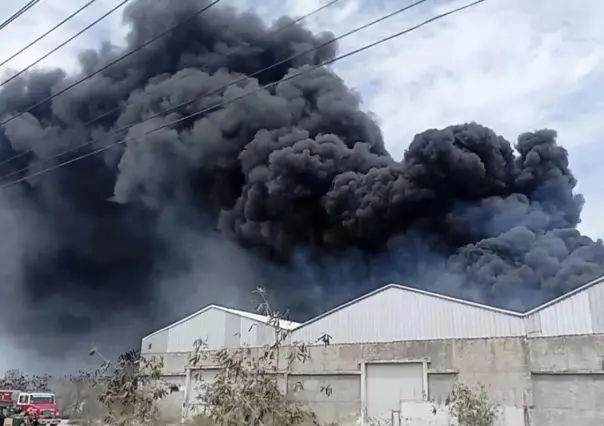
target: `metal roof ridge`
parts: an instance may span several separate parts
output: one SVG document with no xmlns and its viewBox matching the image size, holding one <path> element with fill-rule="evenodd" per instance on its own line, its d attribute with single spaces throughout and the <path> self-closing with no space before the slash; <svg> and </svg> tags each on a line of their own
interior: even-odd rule
<svg viewBox="0 0 604 426">
<path fill-rule="evenodd" d="M 297 330 L 316 321 L 363 300 L 371 297 L 388 289 L 395 288 L 464 305 L 487 310 L 514 317 L 521 318 L 526 318 L 544 309 L 554 305 L 587 289 L 604 282 L 604 276 L 601 276 L 560 296 L 542 304 L 526 312 L 519 312 L 495 307 L 488 305 L 417 288 L 395 283 L 390 283 L 335 307 L 304 322 L 300 323 L 288 320 L 282 320 L 289 325 L 285 327 L 291 331 Z M 252 320 L 267 323 L 268 317 L 259 314 L 214 304 L 210 304 L 199 310 L 181 319 L 150 334 L 143 337 L 143 339 L 147 338 L 176 326 L 213 308 L 245 317 Z"/>
<path fill-rule="evenodd" d="M 269 321 L 268 317 L 263 315 L 246 311 L 215 304 L 210 304 L 177 321 L 166 326 L 143 337 L 142 340 L 172 328 L 197 316 L 211 309 L 217 309 L 224 312 L 245 317 L 254 321 L 261 322 L 265 324 Z M 283 328 L 290 329 L 296 328 L 301 324 L 290 320 L 280 320 L 283 324 Z"/>
<path fill-rule="evenodd" d="M 544 309 L 554 305 L 566 299 L 584 291 L 600 283 L 604 282 L 604 275 L 590 281 L 551 300 L 543 303 L 540 305 L 524 313 L 527 317 L 536 313 Z"/>
<path fill-rule="evenodd" d="M 210 304 L 197 311 L 196 311 L 181 319 L 169 324 L 168 325 L 145 336 L 141 339 L 145 339 L 152 336 L 167 330 L 188 320 L 195 317 L 200 314 L 208 310 L 217 306 Z"/>
<path fill-rule="evenodd" d="M 452 302 L 483 309 L 514 317 L 521 318 L 525 316 L 523 313 L 498 308 L 491 306 L 453 297 L 448 296 L 433 292 L 403 285 L 395 283 L 390 283 L 383 286 L 349 301 L 335 307 L 325 312 L 302 323 L 291 331 L 297 330 L 316 321 L 370 297 L 392 288 L 409 291 L 431 297 L 447 300 Z"/>
<path fill-rule="evenodd" d="M 560 302 L 593 286 L 604 282 L 604 276 L 601 276 L 556 298 L 542 304 L 526 312 L 521 312 L 503 309 L 488 305 L 459 298 L 449 296 L 430 291 L 395 283 L 390 283 L 358 297 L 342 304 L 304 322 L 292 330 L 296 330 L 349 306 L 391 288 L 396 288 L 445 300 L 460 304 L 488 310 L 502 314 L 524 319 L 537 312 Z"/>
<path fill-rule="evenodd" d="M 521 317 L 525 315 L 524 313 L 507 309 L 499 308 L 489 305 L 464 299 L 446 295 L 430 291 L 399 284 L 393 283 L 389 286 L 394 286 L 402 289 L 424 295 L 446 300 L 457 303 L 482 309 L 484 309 L 503 314 L 517 317 Z"/>
</svg>

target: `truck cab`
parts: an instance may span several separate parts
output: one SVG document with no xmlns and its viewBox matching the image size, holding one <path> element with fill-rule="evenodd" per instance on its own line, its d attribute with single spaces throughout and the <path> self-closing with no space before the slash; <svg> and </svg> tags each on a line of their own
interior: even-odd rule
<svg viewBox="0 0 604 426">
<path fill-rule="evenodd" d="M 56 406 L 56 399 L 54 393 L 42 392 L 21 392 L 18 397 L 16 406 L 21 408 L 22 412 L 30 419 L 33 425 L 50 425 L 54 426 L 60 424 L 59 411 Z"/>
</svg>

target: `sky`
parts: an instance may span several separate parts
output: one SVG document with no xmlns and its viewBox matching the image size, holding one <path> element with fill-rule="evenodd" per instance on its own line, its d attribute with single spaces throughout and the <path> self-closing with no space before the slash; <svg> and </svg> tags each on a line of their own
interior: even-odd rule
<svg viewBox="0 0 604 426">
<path fill-rule="evenodd" d="M 490 127 L 513 143 L 520 133 L 546 127 L 557 129 L 561 143 L 570 151 L 571 166 L 579 181 L 578 189 L 586 198 L 581 231 L 594 238 L 604 238 L 604 222 L 598 215 L 604 208 L 604 184 L 599 178 L 604 176 L 604 171 L 599 162 L 604 153 L 604 88 L 604 27 L 600 24 L 604 11 L 604 1 L 531 0 L 487 0 L 481 4 L 370 50 L 346 59 L 333 65 L 339 74 L 364 100 L 364 109 L 375 115 L 382 128 L 387 146 L 395 158 L 400 158 L 415 134 L 426 129 L 473 121 Z M 0 32 L 0 63 L 55 25 L 90 0 L 41 0 L 35 7 Z M 305 22 L 313 29 L 332 31 L 336 36 L 407 4 L 413 0 L 341 0 Z M 345 39 L 339 42 L 341 54 L 414 25 L 432 16 L 473 0 L 428 0 L 420 6 Z M 128 31 L 122 24 L 120 10 L 40 63 L 38 67 L 59 67 L 76 72 L 78 53 L 107 41 L 120 45 Z M 97 0 L 89 8 L 41 42 L 2 67 L 1 73 L 23 69 L 123 0 Z M 257 11 L 269 21 L 283 14 L 299 16 L 317 8 L 329 0 L 221 0 L 221 4 Z M 28 0 L 3 0 L 0 19 L 5 19 L 25 4 Z M 4 359 L 15 359 L 5 341 Z M 18 357 L 30 356 L 19 352 Z"/>
<path fill-rule="evenodd" d="M 489 126 L 512 142 L 522 132 L 548 127 L 558 130 L 559 140 L 570 152 L 571 165 L 579 181 L 578 189 L 587 199 L 580 230 L 595 238 L 604 238 L 604 221 L 600 220 L 599 213 L 604 207 L 604 184 L 599 180 L 604 174 L 599 162 L 604 146 L 599 142 L 604 136 L 604 67 L 604 29 L 599 18 L 604 15 L 604 2 L 590 1 L 572 2 L 561 0 L 487 0 L 479 5 L 333 65 L 350 87 L 357 91 L 364 101 L 364 109 L 373 113 L 381 125 L 388 148 L 399 159 L 415 134 L 426 129 L 473 121 Z M 90 0 L 41 0 L 35 7 L 0 32 L 0 63 Z M 328 30 L 338 35 L 401 7 L 401 0 L 341 0 L 306 21 L 314 30 Z M 345 39 L 340 42 L 340 54 L 416 24 L 434 15 L 464 4 L 471 0 L 428 0 L 422 5 Z M 40 63 L 39 67 L 60 66 L 68 70 L 77 70 L 77 54 L 87 48 L 98 47 L 103 40 L 121 44 L 127 32 L 117 12 Z M 122 0 L 97 0 L 92 6 L 38 44 L 5 65 L 3 71 L 18 70 L 27 66 L 120 2 Z M 281 14 L 302 15 L 324 4 L 329 0 L 221 0 L 222 4 L 256 11 L 270 21 Z M 24 5 L 27 0 L 4 0 L 0 18 L 4 19 Z"/>
</svg>

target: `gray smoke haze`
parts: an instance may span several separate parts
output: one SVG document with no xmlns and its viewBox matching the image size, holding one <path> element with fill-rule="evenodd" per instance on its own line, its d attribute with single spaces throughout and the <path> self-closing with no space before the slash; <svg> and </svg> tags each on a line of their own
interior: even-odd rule
<svg viewBox="0 0 604 426">
<path fill-rule="evenodd" d="M 526 310 L 604 273 L 604 246 L 577 232 L 583 199 L 574 192 L 576 182 L 568 166 L 567 150 L 557 145 L 555 131 L 541 130 L 521 135 L 514 146 L 488 128 L 472 123 L 428 130 L 416 136 L 400 162 L 387 153 L 378 125 L 361 108 L 359 99 L 330 68 L 322 68 L 170 128 L 2 190 L 0 206 L 2 293 L 11 304 L 0 310 L 4 331 L 16 345 L 44 357 L 78 353 L 94 343 L 111 351 L 138 344 L 140 336 L 211 302 L 249 308 L 250 290 L 263 284 L 274 298 L 301 319 L 392 281 L 412 285 L 508 308 Z M 33 151 L 0 167 L 2 175 L 27 167 L 30 173 L 52 165 L 45 159 L 93 138 L 98 142 L 52 161 L 58 163 L 122 139 L 113 132 L 333 38 L 331 33 L 314 34 L 298 24 L 274 34 L 289 18 L 267 26 L 255 15 L 215 6 L 192 23 L 66 93 L 5 125 L 0 134 L 0 161 L 29 150 Z M 119 136 L 133 136 L 335 57 L 335 43 L 195 102 L 164 117 L 155 118 Z M 130 28 L 127 51 L 198 10 L 200 0 L 138 0 L 127 9 L 123 18 Z M 0 116 L 7 118 L 79 79 L 60 70 L 40 70 L 23 76 L 0 90 Z M 88 74 L 123 53 L 116 46 L 104 45 L 81 55 L 82 72 Z M 120 104 L 124 108 L 87 128 L 83 124 Z"/>
</svg>

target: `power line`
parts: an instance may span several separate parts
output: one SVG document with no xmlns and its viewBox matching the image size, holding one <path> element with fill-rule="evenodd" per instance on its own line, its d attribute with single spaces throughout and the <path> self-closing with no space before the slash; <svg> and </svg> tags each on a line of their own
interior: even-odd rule
<svg viewBox="0 0 604 426">
<path fill-rule="evenodd" d="M 314 46 L 286 58 L 254 72 L 249 75 L 245 75 L 235 80 L 211 90 L 203 93 L 168 109 L 168 110 L 153 114 L 142 120 L 122 127 L 112 132 L 112 135 L 116 135 L 133 127 L 168 113 L 173 112 L 194 102 L 205 97 L 212 95 L 255 76 L 310 53 L 370 27 L 419 5 L 426 2 L 428 0 L 418 0 L 361 26 L 355 28 L 333 39 L 327 41 L 317 46 Z M 54 155 L 47 160 L 55 159 L 79 149 L 97 142 L 93 139 Z M 0 177 L 0 181 L 19 174 L 28 169 L 25 167 Z M 117 110 L 113 109 L 84 124 L 85 127 L 91 124 L 107 115 Z M 27 150 L 0 163 L 0 166 L 26 154 L 32 150 Z M 306 17 L 317 11 L 313 11 Z M 285 28 L 281 28 L 276 31 L 280 31 Z M 334 4 L 337 0 L 330 4 Z"/>
<path fill-rule="evenodd" d="M 202 94 L 202 95 L 190 100 L 183 104 L 179 104 L 171 109 L 149 117 L 144 120 L 121 128 L 114 131 L 113 134 L 119 133 L 141 123 L 156 117 L 161 114 L 165 114 L 187 105 L 199 98 L 235 84 L 246 79 L 257 75 L 305 54 L 341 39 L 343 35 L 335 39 L 327 42 L 317 47 L 313 47 L 292 56 L 270 66 L 255 72 L 249 76 L 245 76 L 235 82 L 230 83 L 209 93 Z M 342 0 L 333 0 L 320 7 L 306 14 L 299 17 L 276 29 L 271 33 L 274 35 L 327 8 L 337 3 Z M 121 110 L 122 106 L 118 106 L 99 115 L 85 123 L 83 126 L 87 127 L 100 120 L 112 114 Z M 95 141 L 90 141 L 69 149 L 44 160 L 51 160 L 88 145 Z M 12 157 L 0 162 L 0 166 L 4 165 L 33 151 L 29 149 Z M 0 181 L 18 174 L 28 168 L 23 168 L 0 177 Z M 223 60 L 237 52 L 234 50 L 223 56 Z"/>
<path fill-rule="evenodd" d="M 15 79 L 52 54 L 72 41 L 91 28 L 110 15 L 126 4 L 129 0 L 123 0 L 123 1 L 111 9 L 99 18 L 69 38 L 59 45 L 52 49 L 44 55 L 35 61 L 6 80 L 0 83 L 0 87 L 4 86 Z"/>
<path fill-rule="evenodd" d="M 0 63 L 0 67 L 4 66 L 10 61 L 52 33 L 80 13 L 93 4 L 97 0 L 91 0 L 85 4 L 66 18 L 60 22 L 52 28 L 18 51 Z"/>
<path fill-rule="evenodd" d="M 54 48 L 38 59 L 0 84 L 0 88 L 12 81 L 33 67 L 37 64 L 69 43 L 113 13 L 130 1 L 131 0 L 123 0 L 123 1 L 111 9 L 103 15 L 62 43 Z M 27 151 L 0 162 L 0 166 L 1 166 L 18 158 L 27 153 Z M 19 116 L 34 108 L 30 106 L 27 110 L 17 115 Z M 9 121 L 17 117 L 15 116 L 11 116 Z M 76 14 L 80 12 L 77 10 Z M 25 49 L 29 47 L 28 45 Z M 7 61 L 11 59 L 10 57 Z M 88 5 L 83 6 L 87 7 Z"/>
<path fill-rule="evenodd" d="M 26 109 L 0 122 L 0 126 L 2 126 L 43 104 L 57 97 L 85 81 L 104 71 L 124 59 L 141 50 L 145 47 L 167 35 L 171 32 L 186 24 L 207 10 L 221 1 L 222 0 L 215 0 L 211 3 L 203 7 L 187 18 L 174 25 L 121 56 L 102 67 L 46 98 L 32 105 Z M 118 7 L 125 3 L 130 0 L 124 0 Z"/>
<path fill-rule="evenodd" d="M 288 24 L 280 28 L 275 31 L 276 32 L 280 31 L 288 27 L 296 24 L 305 19 L 335 4 L 341 0 L 331 0 L 331 1 L 320 7 L 292 21 Z"/>
<path fill-rule="evenodd" d="M 331 0 L 331 1 L 320 7 L 308 13 L 297 18 L 278 28 L 272 32 L 273 35 L 278 33 L 288 28 L 293 26 L 303 20 L 337 3 L 342 0 Z M 118 106 L 101 114 L 100 115 L 83 124 L 86 127 L 112 114 L 121 110 L 122 106 L 118 104 Z M 237 52 L 233 50 L 224 55 L 222 59 L 226 59 L 230 57 Z"/>
<path fill-rule="evenodd" d="M 36 2 L 35 0 L 31 0 L 24 6 L 0 24 L 0 30 L 3 29 L 19 17 L 33 6 Z"/>
<path fill-rule="evenodd" d="M 5 21 L 0 24 L 0 30 L 2 30 L 21 16 L 38 3 L 39 3 L 40 0 L 31 0 L 25 5 L 11 16 L 5 20 Z"/>
<path fill-rule="evenodd" d="M 252 91 L 218 103 L 209 107 L 149 130 L 138 136 L 126 138 L 77 157 L 52 166 L 6 184 L 0 186 L 0 189 L 2 189 L 52 171 L 83 159 L 106 151 L 119 145 L 122 145 L 128 142 L 140 139 L 148 135 L 206 113 L 218 107 L 224 106 L 257 93 L 276 86 L 286 81 L 290 80 L 341 60 L 352 56 L 409 33 L 436 21 L 482 3 L 487 0 L 476 0 L 476 1 L 440 14 L 424 21 L 416 25 L 361 47 L 320 64 L 312 66 L 302 71 L 285 77 L 278 81 L 264 85 Z"/>
</svg>

